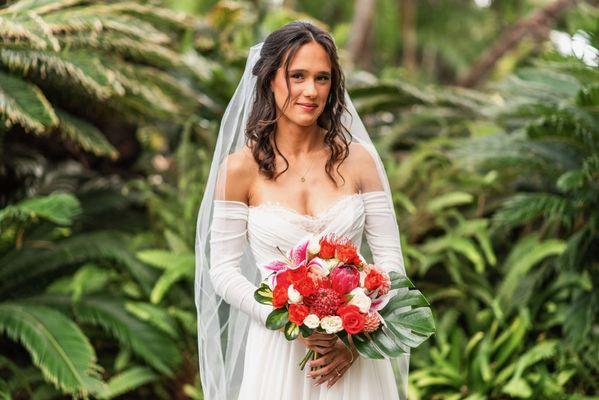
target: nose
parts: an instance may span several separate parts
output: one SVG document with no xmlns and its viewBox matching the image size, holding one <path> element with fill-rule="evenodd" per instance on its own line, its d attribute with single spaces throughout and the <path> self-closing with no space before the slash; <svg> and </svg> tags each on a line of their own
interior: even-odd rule
<svg viewBox="0 0 599 400">
<path fill-rule="evenodd" d="M 306 85 L 304 89 L 304 95 L 311 98 L 316 96 L 317 95 L 317 91 L 315 85 L 315 83 L 313 79 L 307 79 L 306 81 Z"/>
</svg>

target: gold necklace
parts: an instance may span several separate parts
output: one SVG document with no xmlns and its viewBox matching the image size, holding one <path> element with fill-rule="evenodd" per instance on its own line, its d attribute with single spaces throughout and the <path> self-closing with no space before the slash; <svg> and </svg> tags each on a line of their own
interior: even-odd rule
<svg viewBox="0 0 599 400">
<path fill-rule="evenodd" d="M 306 176 L 310 170 L 314 163 L 314 159 L 313 159 L 305 173 L 300 177 L 300 180 L 302 183 L 306 181 L 305 176 L 306 178 Z"/>
</svg>

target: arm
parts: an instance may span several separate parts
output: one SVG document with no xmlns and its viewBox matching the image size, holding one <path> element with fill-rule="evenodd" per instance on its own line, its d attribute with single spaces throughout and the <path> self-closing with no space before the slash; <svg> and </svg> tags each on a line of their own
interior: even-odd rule
<svg viewBox="0 0 599 400">
<path fill-rule="evenodd" d="M 232 306 L 237 308 L 244 312 L 254 319 L 264 324 L 270 311 L 270 307 L 259 303 L 254 298 L 254 291 L 258 288 L 241 273 L 240 260 L 247 247 L 247 221 L 248 209 L 246 204 L 235 201 L 215 200 L 210 243 L 210 277 L 216 293 Z"/>
<path fill-rule="evenodd" d="M 240 263 L 247 246 L 247 224 L 248 212 L 247 199 L 254 172 L 248 165 L 252 165 L 246 151 L 241 151 L 229 156 L 221 167 L 217 181 L 210 237 L 210 277 L 216 293 L 232 306 L 237 308 L 244 312 L 254 319 L 264 324 L 271 309 L 269 306 L 258 303 L 254 298 L 254 291 L 258 288 L 241 273 Z"/>
</svg>

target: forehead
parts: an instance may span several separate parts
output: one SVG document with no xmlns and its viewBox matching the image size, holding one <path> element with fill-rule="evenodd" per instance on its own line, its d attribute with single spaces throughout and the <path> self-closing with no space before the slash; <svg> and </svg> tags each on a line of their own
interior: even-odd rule
<svg viewBox="0 0 599 400">
<path fill-rule="evenodd" d="M 300 47 L 289 64 L 289 70 L 301 69 L 304 70 L 327 71 L 331 71 L 331 65 L 330 58 L 324 47 L 315 41 L 308 42 Z"/>
</svg>

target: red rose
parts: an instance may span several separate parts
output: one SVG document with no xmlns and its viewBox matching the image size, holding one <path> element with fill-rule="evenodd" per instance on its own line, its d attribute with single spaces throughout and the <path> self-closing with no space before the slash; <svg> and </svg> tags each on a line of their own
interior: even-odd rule
<svg viewBox="0 0 599 400">
<path fill-rule="evenodd" d="M 341 317 L 342 321 L 343 327 L 348 334 L 358 334 L 364 329 L 365 325 L 365 315 L 359 312 L 359 308 L 354 305 L 343 305 L 337 310 L 337 314 Z"/>
<path fill-rule="evenodd" d="M 299 326 L 302 325 L 304 320 L 310 311 L 308 307 L 304 305 L 298 304 L 291 304 L 289 307 L 289 321 Z"/>
<path fill-rule="evenodd" d="M 306 278 L 302 280 L 295 283 L 294 282 L 294 287 L 303 297 L 309 296 L 316 292 L 317 288 L 316 284 L 314 282 L 311 278 L 306 277 Z"/>
<path fill-rule="evenodd" d="M 337 313 L 338 316 L 343 316 L 345 313 L 350 312 L 359 312 L 359 308 L 355 305 L 351 304 L 344 304 L 338 308 L 336 313 Z"/>
<path fill-rule="evenodd" d="M 368 275 L 366 276 L 364 284 L 367 289 L 371 291 L 372 291 L 379 287 L 382 283 L 383 278 L 381 274 L 376 271 L 377 270 L 372 269 Z"/>
<path fill-rule="evenodd" d="M 329 238 L 324 237 L 326 238 L 323 238 L 319 241 L 320 247 L 319 257 L 325 259 L 329 259 L 334 257 L 335 253 L 335 243 Z"/>
<path fill-rule="evenodd" d="M 273 307 L 277 309 L 282 307 L 287 303 L 288 299 L 287 288 L 282 285 L 276 285 L 274 290 L 273 293 Z"/>
<path fill-rule="evenodd" d="M 281 285 L 287 288 L 291 285 L 291 278 L 290 274 L 288 270 L 284 270 L 286 271 L 279 272 L 276 276 L 276 283 L 277 285 Z"/>
</svg>

